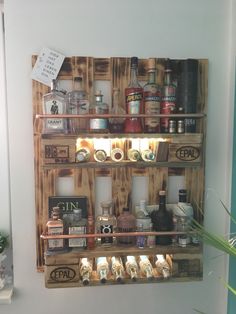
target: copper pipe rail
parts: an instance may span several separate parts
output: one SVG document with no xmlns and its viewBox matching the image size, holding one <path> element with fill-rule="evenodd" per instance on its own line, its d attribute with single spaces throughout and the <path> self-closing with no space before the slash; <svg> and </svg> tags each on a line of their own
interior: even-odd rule
<svg viewBox="0 0 236 314">
<path fill-rule="evenodd" d="M 39 237 L 44 240 L 57 239 L 62 239 L 81 238 L 92 238 L 111 237 L 125 237 L 129 236 L 133 237 L 142 236 L 151 236 L 170 235 L 178 235 L 189 234 L 194 233 L 194 231 L 182 232 L 171 231 L 159 232 L 154 231 L 151 231 L 147 232 L 132 232 L 114 233 L 110 233 L 104 234 L 104 233 L 84 234 L 78 234 L 64 235 L 66 234 L 60 235 L 48 235 L 44 233 Z"/>
<path fill-rule="evenodd" d="M 82 119 L 89 118 L 136 118 L 140 118 L 167 117 L 172 118 L 170 117 L 181 118 L 179 117 L 188 118 L 202 118 L 206 116 L 206 114 L 202 113 L 193 113 L 191 114 L 86 114 L 82 115 L 74 114 L 36 114 L 35 117 L 36 119 L 53 118 L 84 118 Z"/>
</svg>

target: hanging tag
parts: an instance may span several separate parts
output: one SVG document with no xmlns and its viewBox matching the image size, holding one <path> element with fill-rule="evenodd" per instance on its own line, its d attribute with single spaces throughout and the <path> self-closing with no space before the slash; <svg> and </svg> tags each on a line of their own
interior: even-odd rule
<svg viewBox="0 0 236 314">
<path fill-rule="evenodd" d="M 65 56 L 59 53 L 48 48 L 44 47 L 41 51 L 39 55 L 32 71 L 31 78 L 44 84 L 50 86 L 52 79 L 56 79 L 61 67 L 63 62 L 65 58 Z"/>
</svg>

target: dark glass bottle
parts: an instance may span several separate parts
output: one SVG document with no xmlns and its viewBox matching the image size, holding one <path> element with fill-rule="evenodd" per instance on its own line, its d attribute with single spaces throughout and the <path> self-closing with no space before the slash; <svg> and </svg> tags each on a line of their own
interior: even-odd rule
<svg viewBox="0 0 236 314">
<path fill-rule="evenodd" d="M 153 229 L 156 231 L 172 231 L 173 229 L 173 217 L 172 212 L 168 211 L 166 207 L 166 191 L 162 190 L 160 191 L 159 192 L 159 209 L 155 210 L 151 213 L 151 217 L 153 225 Z M 172 243 L 172 236 L 168 235 L 158 235 L 160 236 L 156 236 L 156 244 L 161 245 L 167 245 Z"/>
<path fill-rule="evenodd" d="M 137 77 L 138 65 L 138 58 L 136 57 L 132 57 L 131 60 L 131 67 L 130 82 L 128 86 L 125 90 L 125 92 L 126 112 L 129 114 L 138 114 L 142 113 L 143 109 L 143 89 L 140 84 Z M 125 118 L 124 132 L 127 133 L 139 133 L 143 131 L 142 124 L 142 119 L 137 117 L 131 118 Z"/>
<path fill-rule="evenodd" d="M 194 59 L 188 59 L 186 60 L 181 60 L 179 66 L 178 88 L 177 89 L 177 105 L 183 107 L 185 114 L 197 113 L 197 101 L 198 79 L 198 60 Z M 196 133 L 196 119 L 192 118 L 185 118 L 185 133 Z"/>
</svg>

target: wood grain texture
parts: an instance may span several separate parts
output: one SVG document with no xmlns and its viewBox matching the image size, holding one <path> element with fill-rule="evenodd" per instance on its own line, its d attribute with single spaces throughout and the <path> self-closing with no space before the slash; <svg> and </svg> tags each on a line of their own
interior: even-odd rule
<svg viewBox="0 0 236 314">
<path fill-rule="evenodd" d="M 142 176 L 148 176 L 149 180 L 148 187 L 148 199 L 150 204 L 158 203 L 157 194 L 160 189 L 168 189 L 168 178 L 173 175 L 184 175 L 189 199 L 194 204 L 195 218 L 202 222 L 203 217 L 199 209 L 204 210 L 204 194 L 205 146 L 206 122 L 204 118 L 197 119 L 197 134 L 189 134 L 165 135 L 171 145 L 179 145 L 183 143 L 189 143 L 201 146 L 201 163 L 193 163 L 187 168 L 186 163 L 176 162 L 170 163 L 166 161 L 162 163 L 151 163 L 147 168 L 147 163 L 105 163 L 99 164 L 94 162 L 82 165 L 78 163 L 59 164 L 49 165 L 42 157 L 44 153 L 43 143 L 45 138 L 53 142 L 62 137 L 52 135 L 41 135 L 43 119 L 36 119 L 36 114 L 42 114 L 42 96 L 49 92 L 49 87 L 33 80 L 32 87 L 35 163 L 35 192 L 37 251 L 37 267 L 40 272 L 44 264 L 44 243 L 40 238 L 48 218 L 48 196 L 56 196 L 56 183 L 59 178 L 68 176 L 73 178 L 74 186 L 73 195 L 84 195 L 88 197 L 88 214 L 94 214 L 95 198 L 96 176 L 111 177 L 112 183 L 112 197 L 114 201 L 116 215 L 118 215 L 127 204 L 128 196 L 132 191 L 132 183 L 133 177 Z M 72 80 L 77 76 L 83 76 L 84 87 L 89 96 L 89 102 L 93 102 L 96 80 L 110 82 L 111 94 L 114 87 L 120 89 L 120 106 L 125 109 L 125 101 L 124 92 L 130 80 L 130 57 L 97 58 L 80 56 L 65 58 L 58 77 L 59 80 Z M 208 61 L 204 59 L 199 59 L 199 74 L 197 107 L 199 113 L 207 113 L 207 107 Z M 156 141 L 151 138 L 162 138 L 164 134 L 129 134 L 125 135 L 117 134 L 111 134 L 113 148 L 118 147 L 124 149 L 126 158 L 127 149 L 131 147 L 131 140 L 123 137 L 150 138 L 150 147 L 155 150 Z M 148 59 L 139 59 L 138 78 L 144 85 L 148 78 L 147 69 Z M 163 85 L 165 58 L 156 58 L 157 71 L 156 78 L 158 84 Z M 79 256 L 101 256 L 101 254 L 112 254 L 118 251 L 114 248 L 98 252 L 92 251 L 83 251 Z M 62 136 L 64 142 L 73 146 L 76 141 L 77 136 L 66 135 Z M 197 271 L 194 275 L 189 271 L 188 277 L 171 278 L 181 280 L 190 280 L 199 278 Z M 81 134 L 81 140 L 88 141 L 87 136 L 92 141 L 93 134 Z M 190 247 L 189 252 L 185 251 L 187 260 L 194 251 Z M 175 70 L 180 60 L 172 60 Z M 166 247 L 159 251 L 167 253 L 171 250 Z M 32 66 L 36 61 L 38 56 L 32 56 Z M 94 285 L 100 284 L 95 274 Z M 201 260 L 201 249 L 198 255 L 195 260 Z M 109 138 L 109 134 L 95 136 Z M 128 251 L 137 255 L 139 251 L 135 250 Z M 177 255 L 174 263 L 179 263 Z M 70 284 L 78 287 L 78 282 Z M 90 144 L 91 153 L 93 156 L 93 148 Z M 114 284 L 112 277 L 109 284 Z M 71 263 L 73 259 L 69 259 L 67 264 Z M 146 254 L 152 254 L 152 250 Z"/>
</svg>

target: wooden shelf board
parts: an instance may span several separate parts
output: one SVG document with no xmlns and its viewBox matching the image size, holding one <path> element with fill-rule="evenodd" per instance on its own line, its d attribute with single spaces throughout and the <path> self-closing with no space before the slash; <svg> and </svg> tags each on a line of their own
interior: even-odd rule
<svg viewBox="0 0 236 314">
<path fill-rule="evenodd" d="M 11 299 L 13 294 L 13 286 L 11 285 L 7 285 L 1 290 L 0 291 L 0 305 L 3 304 L 9 304 L 11 303 Z"/>
</svg>

